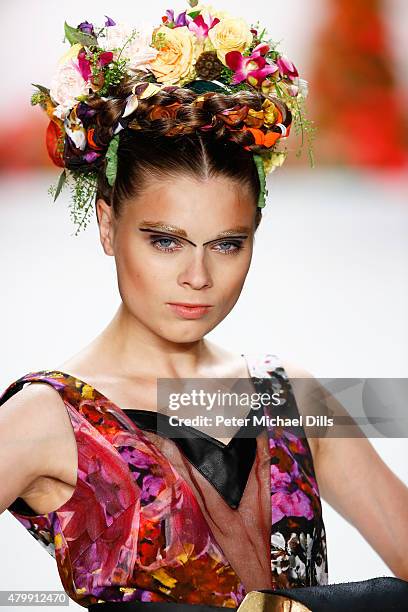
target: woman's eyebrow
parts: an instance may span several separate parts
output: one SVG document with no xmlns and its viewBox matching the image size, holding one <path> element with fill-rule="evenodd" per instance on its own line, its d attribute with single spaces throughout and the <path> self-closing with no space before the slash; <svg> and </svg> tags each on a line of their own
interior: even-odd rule
<svg viewBox="0 0 408 612">
<path fill-rule="evenodd" d="M 185 238 L 187 242 L 188 242 L 194 246 L 198 246 L 187 238 L 187 232 L 183 229 L 176 226 L 172 225 L 162 222 L 154 222 L 144 221 L 139 225 L 144 226 L 148 226 L 148 228 L 143 228 L 139 226 L 139 231 L 151 231 L 151 228 L 159 233 L 169 233 Z M 206 242 L 202 244 L 204 245 L 223 237 L 240 234 L 250 234 L 251 228 L 244 226 L 237 226 L 237 227 L 226 230 L 219 232 L 215 238 Z"/>
</svg>

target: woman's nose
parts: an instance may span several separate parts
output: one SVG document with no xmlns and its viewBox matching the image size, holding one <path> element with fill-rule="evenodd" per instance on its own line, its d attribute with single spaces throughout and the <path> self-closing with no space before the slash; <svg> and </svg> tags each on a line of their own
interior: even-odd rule
<svg viewBox="0 0 408 612">
<path fill-rule="evenodd" d="M 212 286 L 212 281 L 205 252 L 200 252 L 197 248 L 197 252 L 193 253 L 185 263 L 185 267 L 179 276 L 178 280 L 181 285 L 187 285 L 194 289 L 200 289 Z"/>
</svg>

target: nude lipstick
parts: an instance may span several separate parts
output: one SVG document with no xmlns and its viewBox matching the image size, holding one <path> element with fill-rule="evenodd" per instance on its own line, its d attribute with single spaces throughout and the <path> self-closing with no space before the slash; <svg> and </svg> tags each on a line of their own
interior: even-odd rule
<svg viewBox="0 0 408 612">
<path fill-rule="evenodd" d="M 212 306 L 207 304 L 200 304 L 178 303 L 168 303 L 169 307 L 171 308 L 174 313 L 185 319 L 197 319 L 203 316 L 208 313 Z"/>
</svg>

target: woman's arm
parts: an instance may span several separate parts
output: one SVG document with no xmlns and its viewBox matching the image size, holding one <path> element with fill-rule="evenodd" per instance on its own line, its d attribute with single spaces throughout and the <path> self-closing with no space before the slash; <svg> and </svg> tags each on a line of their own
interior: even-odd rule
<svg viewBox="0 0 408 612">
<path fill-rule="evenodd" d="M 408 488 L 391 470 L 383 461 L 367 438 L 323 438 L 319 440 L 316 475 L 321 493 L 324 499 L 347 520 L 355 526 L 381 557 L 397 577 L 408 580 Z"/>
<path fill-rule="evenodd" d="M 65 411 L 64 406 L 59 406 L 61 399 L 55 391 L 44 384 L 37 383 L 23 388 L 0 406 L 0 514 L 4 512 L 16 498 L 28 496 L 32 492 L 38 478 L 50 476 L 57 479 L 60 475 L 60 471 L 57 460 L 63 447 L 62 443 L 66 430 L 62 416 Z M 64 419 L 69 420 L 68 415 Z"/>
<path fill-rule="evenodd" d="M 359 437 L 318 437 L 314 459 L 316 476 L 322 497 L 350 523 L 354 526 L 381 557 L 397 578 L 408 579 L 408 488 L 392 471 L 384 462 L 360 429 Z M 350 416 L 341 404 L 307 371 L 288 365 L 287 370 L 289 378 L 296 377 L 293 386 L 300 413 L 309 414 L 317 409 L 310 405 L 311 397 L 320 399 L 324 396 L 325 409 L 333 415 Z M 355 426 L 348 426 L 348 431 L 352 432 Z"/>
</svg>

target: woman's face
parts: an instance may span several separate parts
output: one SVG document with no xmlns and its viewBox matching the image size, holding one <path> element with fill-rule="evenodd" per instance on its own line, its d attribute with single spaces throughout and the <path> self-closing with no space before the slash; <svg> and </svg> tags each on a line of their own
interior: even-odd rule
<svg viewBox="0 0 408 612">
<path fill-rule="evenodd" d="M 120 218 L 115 220 L 110 206 L 98 199 L 97 207 L 101 240 L 105 253 L 115 257 L 120 295 L 128 312 L 152 332 L 172 342 L 193 342 L 201 338 L 227 316 L 239 297 L 251 262 L 255 224 L 255 204 L 249 192 L 231 180 L 223 177 L 212 178 L 204 182 L 185 176 L 177 176 L 168 181 L 157 181 L 135 200 L 125 204 Z M 209 306 L 201 311 L 174 306 L 184 304 Z"/>
</svg>

